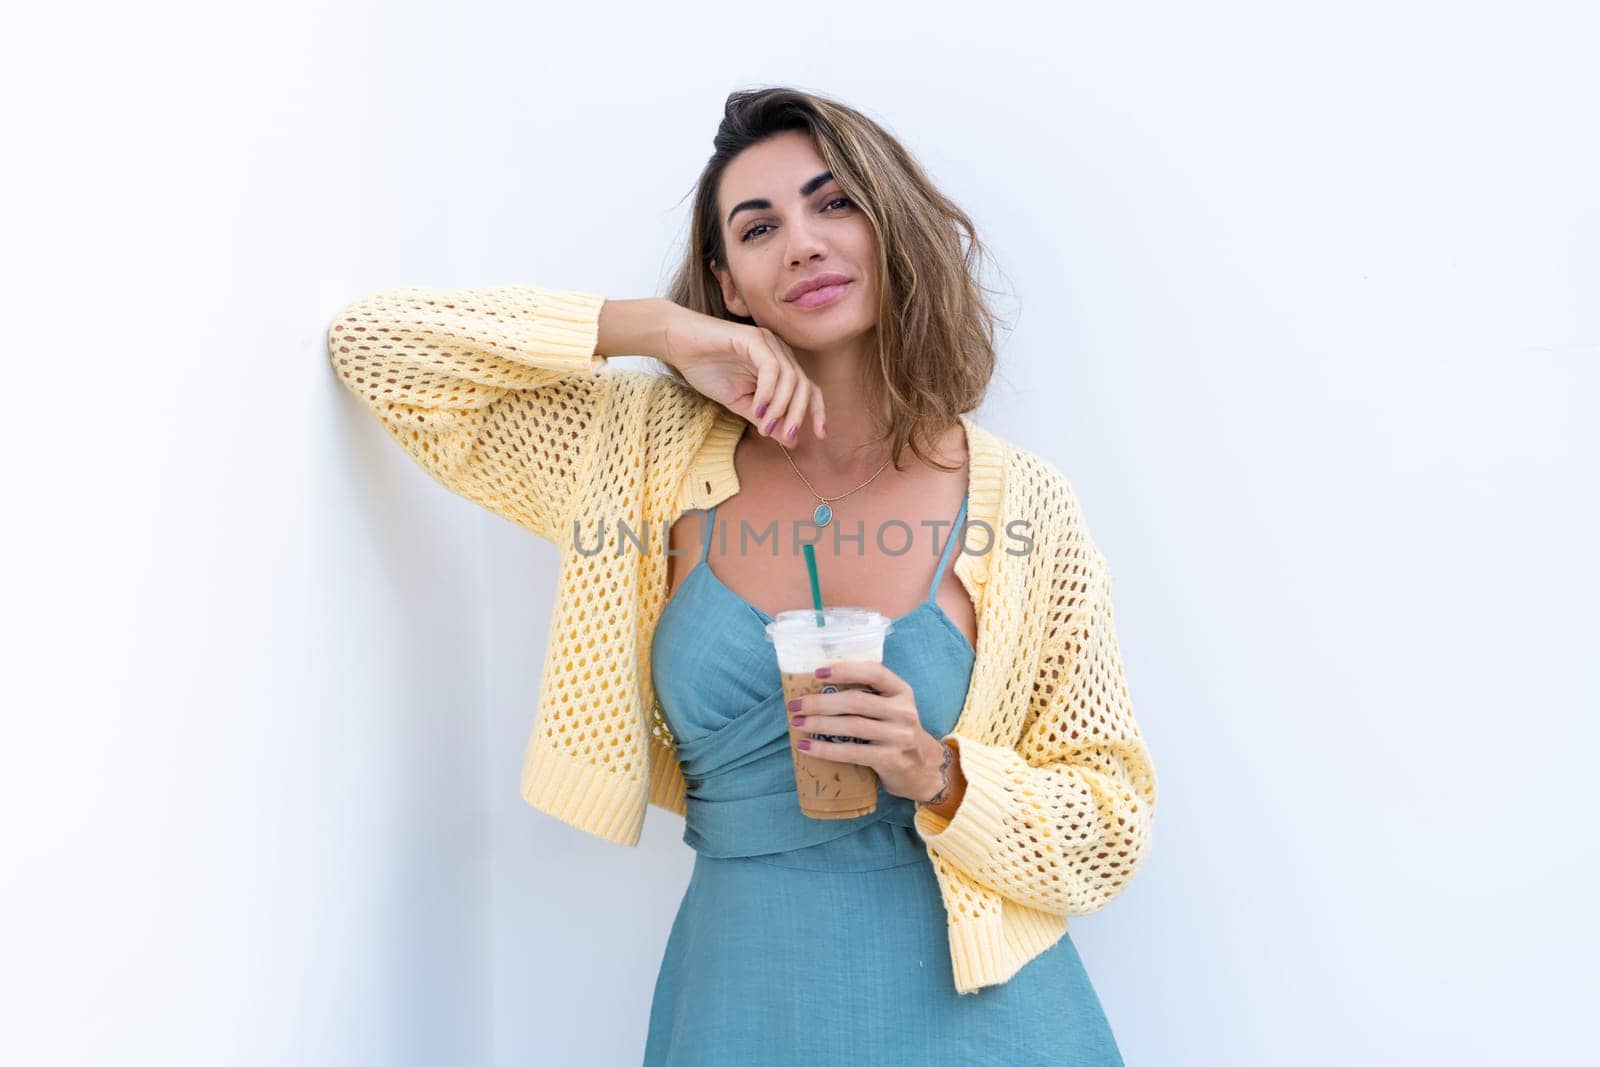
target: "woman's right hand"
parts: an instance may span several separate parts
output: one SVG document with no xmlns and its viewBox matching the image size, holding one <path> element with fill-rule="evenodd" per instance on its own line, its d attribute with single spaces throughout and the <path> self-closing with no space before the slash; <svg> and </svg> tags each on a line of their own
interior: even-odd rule
<svg viewBox="0 0 1600 1067">
<path fill-rule="evenodd" d="M 796 442 L 802 424 L 809 425 L 818 438 L 824 437 L 825 411 L 820 388 L 803 373 L 790 347 L 770 329 L 729 321 L 677 306 L 665 330 L 663 361 L 674 367 L 694 389 L 752 423 L 758 431 L 787 445 Z"/>
</svg>

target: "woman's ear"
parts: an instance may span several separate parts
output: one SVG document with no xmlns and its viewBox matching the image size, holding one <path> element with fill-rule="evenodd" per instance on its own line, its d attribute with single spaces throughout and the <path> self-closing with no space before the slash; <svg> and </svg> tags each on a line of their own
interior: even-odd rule
<svg viewBox="0 0 1600 1067">
<path fill-rule="evenodd" d="M 744 318 L 751 318 L 749 310 L 739 294 L 732 280 L 731 273 L 712 260 L 709 266 L 719 284 L 724 305 L 732 314 Z"/>
</svg>

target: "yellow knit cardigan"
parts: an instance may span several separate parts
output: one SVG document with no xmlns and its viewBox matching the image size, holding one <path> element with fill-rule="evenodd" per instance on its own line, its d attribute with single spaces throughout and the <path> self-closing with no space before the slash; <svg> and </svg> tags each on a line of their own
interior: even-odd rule
<svg viewBox="0 0 1600 1067">
<path fill-rule="evenodd" d="M 732 456 L 745 420 L 662 373 L 613 369 L 596 352 L 601 295 L 527 285 L 467 289 L 401 288 L 370 295 L 343 308 L 328 331 L 329 357 L 338 376 L 414 459 L 441 484 L 558 546 L 560 571 L 534 726 L 525 752 L 520 791 L 529 804 L 583 831 L 622 845 L 637 845 L 648 804 L 684 815 L 686 786 L 650 678 L 650 641 L 668 595 L 664 531 L 684 510 L 709 508 L 740 491 Z M 952 735 L 968 785 L 953 819 L 919 807 L 915 822 L 937 876 L 946 910 L 954 983 L 963 994 L 1005 981 L 1064 934 L 1069 916 L 1097 911 L 1122 891 L 1148 851 L 1157 792 L 1154 770 L 1131 706 L 1113 622 L 1109 567 L 1090 537 L 1073 490 L 1053 464 L 986 431 L 963 415 L 969 453 L 968 524 L 953 568 L 976 608 L 979 635 L 969 693 Z M 580 554 L 573 533 L 605 533 L 604 551 Z"/>
</svg>

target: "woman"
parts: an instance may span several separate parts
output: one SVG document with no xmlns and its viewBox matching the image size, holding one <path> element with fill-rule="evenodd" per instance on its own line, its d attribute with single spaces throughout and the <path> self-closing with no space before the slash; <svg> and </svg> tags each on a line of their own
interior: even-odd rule
<svg viewBox="0 0 1600 1067">
<path fill-rule="evenodd" d="M 333 366 L 412 456 L 442 483 L 558 545 L 562 568 L 536 723 L 525 755 L 522 794 L 532 805 L 606 840 L 636 845 L 647 803 L 682 814 L 696 859 L 657 978 L 645 1048 L 646 1064 L 871 1062 L 1113 1064 L 1122 1057 L 1065 926 L 1120 894 L 1147 853 L 1156 796 L 1155 774 L 1129 702 L 1112 619 L 1109 572 L 1067 482 L 1052 465 L 971 422 L 993 368 L 992 323 L 971 270 L 980 246 L 965 214 L 936 192 L 905 149 L 863 114 L 811 93 L 772 88 L 733 94 L 699 185 L 687 258 L 666 299 L 622 300 L 531 285 L 465 290 L 395 289 L 349 305 L 329 333 Z M 870 606 L 895 620 L 880 665 L 832 664 L 834 682 L 867 688 L 812 695 L 787 708 L 764 623 L 780 610 L 810 604 L 807 572 L 791 539 L 738 550 L 774 528 L 810 527 L 826 603 Z M 816 820 L 798 809 L 788 715 L 812 756 L 872 766 L 880 783 L 877 811 L 851 820 Z M 668 375 L 607 369 L 620 354 L 655 356 Z M 861 741 L 806 741 L 810 732 Z"/>
</svg>

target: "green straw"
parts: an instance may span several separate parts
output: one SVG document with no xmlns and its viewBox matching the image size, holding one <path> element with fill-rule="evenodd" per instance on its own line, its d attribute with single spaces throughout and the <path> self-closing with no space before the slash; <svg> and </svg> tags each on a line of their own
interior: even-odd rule
<svg viewBox="0 0 1600 1067">
<path fill-rule="evenodd" d="M 803 551 L 808 571 L 814 610 L 816 614 L 817 625 L 821 627 L 825 626 L 825 620 L 823 614 L 823 604 L 820 592 L 820 585 L 813 544 L 808 542 L 803 545 Z"/>
</svg>

